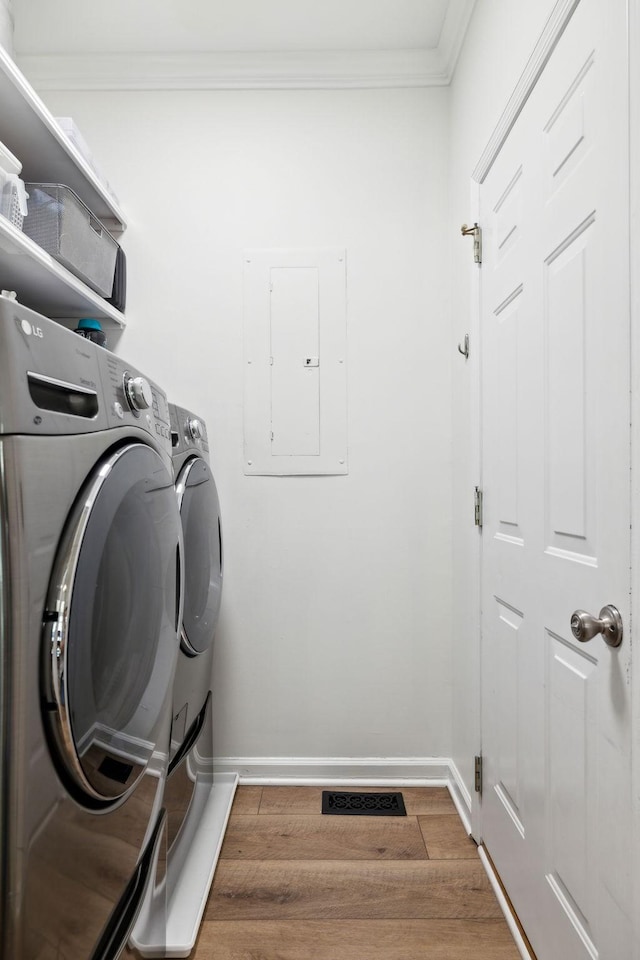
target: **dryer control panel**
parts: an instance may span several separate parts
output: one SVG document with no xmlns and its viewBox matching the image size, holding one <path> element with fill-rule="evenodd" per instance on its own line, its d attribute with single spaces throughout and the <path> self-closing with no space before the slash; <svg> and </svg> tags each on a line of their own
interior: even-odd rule
<svg viewBox="0 0 640 960">
<path fill-rule="evenodd" d="M 190 411 L 171 403 L 167 411 L 170 417 L 173 457 L 189 452 L 209 454 L 209 448 L 206 424 L 202 418 Z"/>
</svg>

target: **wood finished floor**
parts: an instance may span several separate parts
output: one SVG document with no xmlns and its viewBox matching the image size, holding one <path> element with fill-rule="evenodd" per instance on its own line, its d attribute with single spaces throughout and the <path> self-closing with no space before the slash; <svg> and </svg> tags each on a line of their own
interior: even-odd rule
<svg viewBox="0 0 640 960">
<path fill-rule="evenodd" d="M 406 818 L 321 815 L 321 787 L 264 787 L 242 786 L 238 788 L 199 937 L 191 960 L 519 960 L 520 956 L 479 859 L 474 842 L 467 837 L 446 788 L 401 788 L 407 811 Z"/>
</svg>

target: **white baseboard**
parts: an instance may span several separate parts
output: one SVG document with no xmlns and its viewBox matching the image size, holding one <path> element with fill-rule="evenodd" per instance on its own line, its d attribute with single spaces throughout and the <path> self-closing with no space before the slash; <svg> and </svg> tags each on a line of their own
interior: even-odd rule
<svg viewBox="0 0 640 960">
<path fill-rule="evenodd" d="M 472 835 L 472 798 L 466 786 L 454 761 L 450 759 L 449 764 L 449 790 L 453 801 L 459 815 L 468 834 Z"/>
<path fill-rule="evenodd" d="M 478 845 L 478 852 L 479 856 L 504 916 L 517 948 L 523 960 L 532 960 L 532 955 L 528 948 L 513 914 L 511 907 L 505 896 L 494 868 L 486 853 L 482 844 Z"/>
<path fill-rule="evenodd" d="M 371 786 L 384 785 L 449 786 L 451 778 L 451 761 L 447 758 L 302 758 L 274 757 L 268 758 L 220 757 L 214 759 L 214 770 L 221 773 L 238 774 L 241 784 L 282 785 L 341 785 L 358 784 Z"/>
</svg>

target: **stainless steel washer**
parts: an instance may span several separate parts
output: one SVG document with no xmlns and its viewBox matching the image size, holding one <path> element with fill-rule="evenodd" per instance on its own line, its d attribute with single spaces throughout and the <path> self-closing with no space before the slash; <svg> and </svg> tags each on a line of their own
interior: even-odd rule
<svg viewBox="0 0 640 960">
<path fill-rule="evenodd" d="M 0 957 L 4 960 L 115 960 L 126 944 L 165 840 L 165 817 L 162 800 L 168 762 L 172 688 L 177 658 L 181 587 L 181 526 L 175 504 L 168 409 L 164 393 L 117 357 L 5 297 L 0 297 L 0 783 L 0 824 L 3 858 L 0 880 Z"/>
</svg>

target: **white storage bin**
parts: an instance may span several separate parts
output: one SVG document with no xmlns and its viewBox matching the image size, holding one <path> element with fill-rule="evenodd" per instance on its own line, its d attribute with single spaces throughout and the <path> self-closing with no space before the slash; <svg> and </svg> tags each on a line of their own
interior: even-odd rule
<svg viewBox="0 0 640 960">
<path fill-rule="evenodd" d="M 96 162 L 88 145 L 74 121 L 71 117 L 56 117 L 55 119 L 67 137 L 86 161 L 116 204 L 120 203 L 118 198 Z"/>
<path fill-rule="evenodd" d="M 0 141 L 0 214 L 10 221 L 17 228 L 22 230 L 24 218 L 27 214 L 27 196 L 24 183 L 19 176 L 23 167 L 18 159 Z"/>
</svg>

